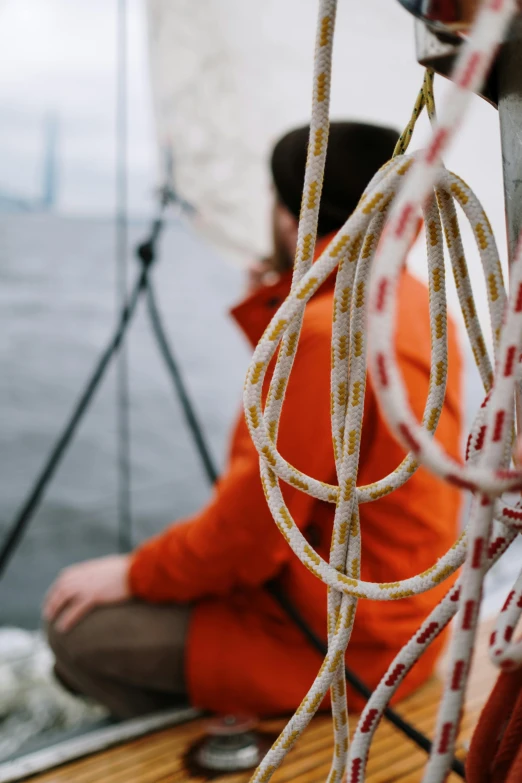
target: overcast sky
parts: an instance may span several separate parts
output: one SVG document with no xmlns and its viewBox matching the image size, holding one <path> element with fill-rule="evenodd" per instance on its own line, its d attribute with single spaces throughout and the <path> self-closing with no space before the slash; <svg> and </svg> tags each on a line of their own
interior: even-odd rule
<svg viewBox="0 0 522 783">
<path fill-rule="evenodd" d="M 117 25 L 117 0 L 0 0 L 0 190 L 31 197 L 40 195 L 41 189 L 45 117 L 54 112 L 59 120 L 59 207 L 68 211 L 99 213 L 111 213 L 114 205 Z M 132 211 L 149 213 L 152 208 L 151 195 L 155 182 L 155 147 L 147 64 L 146 22 L 142 0 L 127 0 L 128 28 L 129 200 Z"/>
</svg>

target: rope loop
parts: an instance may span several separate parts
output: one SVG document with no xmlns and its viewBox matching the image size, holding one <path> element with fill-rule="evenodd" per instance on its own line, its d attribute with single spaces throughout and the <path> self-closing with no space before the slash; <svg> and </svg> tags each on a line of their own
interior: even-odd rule
<svg viewBox="0 0 522 783">
<path fill-rule="evenodd" d="M 444 781 L 452 761 L 473 644 L 484 575 L 522 528 L 522 507 L 504 504 L 502 493 L 522 490 L 522 473 L 509 469 L 513 426 L 514 385 L 520 374 L 519 358 L 522 348 L 522 250 L 514 261 L 510 293 L 506 295 L 497 247 L 486 213 L 468 185 L 442 165 L 441 158 L 469 102 L 469 95 L 483 80 L 515 9 L 513 0 L 483 0 L 471 35 L 462 46 L 453 76 L 455 84 L 438 119 L 435 110 L 432 71 L 426 71 L 410 120 L 400 138 L 391 161 L 376 174 L 353 214 L 314 264 L 313 260 L 328 130 L 328 108 L 336 1 L 319 1 L 309 145 L 292 288 L 256 348 L 244 384 L 245 417 L 260 459 L 261 479 L 268 504 L 278 528 L 302 563 L 328 586 L 328 651 L 315 681 L 296 712 L 254 774 L 253 783 L 267 783 L 331 689 L 335 747 L 328 783 L 362 783 L 371 736 L 390 698 L 416 660 L 460 608 L 451 651 L 450 678 L 444 692 L 425 783 Z M 475 493 L 467 529 L 450 549 L 425 572 L 397 582 L 382 584 L 360 580 L 361 547 L 358 505 L 377 500 L 405 484 L 421 464 L 444 480 Z M 333 270 L 337 270 L 333 307 L 331 382 L 331 420 L 337 484 L 328 484 L 303 473 L 284 459 L 276 448 L 279 423 L 307 303 Z M 387 601 L 419 594 L 443 582 L 464 563 L 461 578 L 393 662 L 362 715 L 350 750 L 343 666 L 359 599 Z M 422 214 L 426 234 L 431 344 L 431 367 L 428 393 L 422 421 L 418 422 L 411 409 L 395 352 L 394 335 L 400 272 Z M 444 244 L 447 250 L 469 339 L 485 392 L 485 400 L 473 423 L 463 464 L 446 453 L 434 436 L 444 403 L 448 366 L 446 289 Z M 389 426 L 409 454 L 394 471 L 371 485 L 356 487 L 367 365 L 373 387 Z M 295 523 L 280 491 L 282 481 L 318 499 L 336 504 L 329 563 L 310 547 Z M 493 339 L 493 358 L 489 354 L 476 307 L 454 203 L 458 204 L 472 228 L 485 280 Z M 434 132 L 426 148 L 412 155 L 406 154 L 418 117 L 425 107 Z M 493 659 L 522 663 L 522 649 L 504 644 L 492 648 Z M 261 396 L 272 358 L 276 359 L 265 406 Z M 507 623 L 518 619 L 519 609 L 506 612 Z M 513 595 L 522 595 L 522 581 L 518 581 Z"/>
</svg>

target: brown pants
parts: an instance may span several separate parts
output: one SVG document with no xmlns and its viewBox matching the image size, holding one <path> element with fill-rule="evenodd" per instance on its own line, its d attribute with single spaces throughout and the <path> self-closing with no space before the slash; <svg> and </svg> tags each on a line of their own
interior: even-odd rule
<svg viewBox="0 0 522 783">
<path fill-rule="evenodd" d="M 59 679 L 71 690 L 98 701 L 118 718 L 127 719 L 188 702 L 184 669 L 185 650 L 191 607 L 178 605 L 159 605 L 132 601 L 120 605 L 101 607 L 92 611 L 67 633 L 60 633 L 54 625 L 48 629 L 49 641 L 56 658 L 55 671 Z"/>
</svg>

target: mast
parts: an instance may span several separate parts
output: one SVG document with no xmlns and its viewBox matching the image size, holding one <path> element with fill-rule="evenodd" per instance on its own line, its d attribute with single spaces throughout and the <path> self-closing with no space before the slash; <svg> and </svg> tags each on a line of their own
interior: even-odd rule
<svg viewBox="0 0 522 783">
<path fill-rule="evenodd" d="M 522 15 L 518 15 L 512 27 L 508 39 L 500 51 L 497 64 L 498 105 L 502 150 L 502 158 L 508 246 L 510 263 L 513 259 L 519 235 L 522 228 Z"/>
<path fill-rule="evenodd" d="M 118 0 L 117 15 L 116 140 L 116 276 L 116 311 L 120 312 L 127 298 L 128 277 L 127 272 L 128 223 L 127 182 L 127 11 L 126 0 Z M 121 552 L 128 552 L 132 547 L 131 521 L 130 456 L 129 370 L 127 345 L 124 341 L 120 348 L 117 361 L 116 396 L 117 437 L 118 524 L 118 544 Z"/>
</svg>

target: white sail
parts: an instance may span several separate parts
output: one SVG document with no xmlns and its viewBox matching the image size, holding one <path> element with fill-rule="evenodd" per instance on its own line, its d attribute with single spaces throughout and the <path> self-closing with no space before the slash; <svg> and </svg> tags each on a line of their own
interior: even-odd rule
<svg viewBox="0 0 522 783">
<path fill-rule="evenodd" d="M 205 229 L 228 243 L 229 248 L 244 258 L 267 250 L 269 183 L 267 161 L 271 144 L 280 133 L 309 119 L 316 0 L 266 0 L 262 3 L 242 0 L 148 0 L 151 75 L 161 159 L 169 148 L 172 152 L 176 187 L 184 198 L 194 205 Z M 340 25 L 336 49 L 336 72 L 343 83 L 341 89 L 334 93 L 334 109 L 340 114 L 361 116 L 367 105 L 350 107 L 354 88 L 350 74 L 357 74 L 369 37 L 355 34 L 368 14 L 357 12 L 357 4 L 350 3 L 354 17 L 348 30 Z M 390 11 L 396 27 L 398 21 L 413 64 L 413 40 L 408 17 L 393 0 L 370 0 L 369 5 Z M 390 21 L 389 12 L 375 17 L 380 28 Z M 413 97 L 418 80 L 415 67 L 409 99 Z M 380 119 L 386 120 L 385 108 Z"/>
<path fill-rule="evenodd" d="M 175 189 L 194 207 L 204 227 L 217 237 L 226 237 L 232 247 L 244 255 L 260 249 L 262 241 L 257 199 L 245 198 L 245 189 L 255 192 L 266 187 L 266 178 L 260 162 L 260 148 L 266 141 L 248 132 L 242 88 L 239 84 L 238 53 L 234 49 L 233 34 L 218 4 L 212 0 L 198 0 L 197 4 L 190 0 L 149 0 L 150 63 L 156 114 L 161 163 L 165 164 L 166 158 L 172 157 Z"/>
<path fill-rule="evenodd" d="M 160 150 L 172 150 L 175 184 L 180 194 L 195 207 L 201 228 L 224 248 L 227 254 L 245 260 L 266 250 L 269 242 L 268 210 L 270 198 L 267 162 L 271 144 L 281 132 L 309 120 L 311 104 L 311 82 L 317 0 L 147 0 L 151 78 Z M 347 0 L 339 5 L 334 52 L 331 117 L 374 121 L 402 128 L 407 122 L 422 79 L 422 69 L 416 62 L 412 19 L 397 0 Z M 468 125 L 480 124 L 482 135 L 463 133 L 455 146 L 456 170 L 472 181 L 501 232 L 503 224 L 501 179 L 497 164 L 498 136 L 495 111 L 478 99 Z M 480 150 L 481 172 L 477 172 L 476 160 Z M 485 161 L 483 148 L 493 151 Z"/>
</svg>

